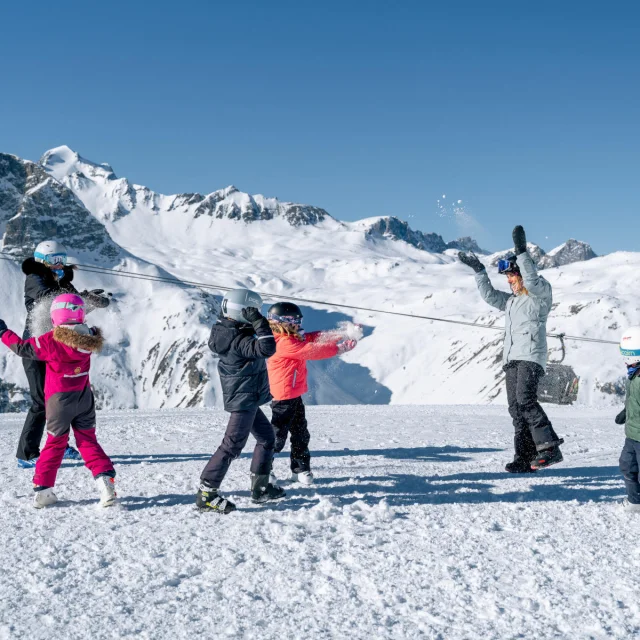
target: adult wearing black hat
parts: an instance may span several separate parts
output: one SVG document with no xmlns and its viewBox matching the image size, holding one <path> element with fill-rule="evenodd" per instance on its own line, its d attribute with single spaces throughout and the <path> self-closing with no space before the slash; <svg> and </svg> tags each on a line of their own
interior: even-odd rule
<svg viewBox="0 0 640 640">
<path fill-rule="evenodd" d="M 522 226 L 515 226 L 513 233 L 515 255 L 498 262 L 498 272 L 507 276 L 511 289 L 511 294 L 499 291 L 492 286 L 485 267 L 475 255 L 459 252 L 459 260 L 476 271 L 476 282 L 481 295 L 487 303 L 505 312 L 505 338 L 503 354 L 503 365 L 506 375 L 507 396 L 510 414 L 515 428 L 515 456 L 513 462 L 506 465 L 506 471 L 513 473 L 526 473 L 561 462 L 563 458 L 559 446 L 564 441 L 557 436 L 549 419 L 537 399 L 538 382 L 546 370 L 547 356 L 546 325 L 548 316 L 552 306 L 552 288 L 549 282 L 538 274 L 536 266 L 527 250 L 526 235 Z"/>
</svg>

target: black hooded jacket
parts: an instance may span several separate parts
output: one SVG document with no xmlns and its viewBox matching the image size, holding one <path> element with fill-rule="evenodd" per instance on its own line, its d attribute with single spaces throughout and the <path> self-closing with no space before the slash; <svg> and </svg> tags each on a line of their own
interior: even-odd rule
<svg viewBox="0 0 640 640">
<path fill-rule="evenodd" d="M 220 376 L 225 410 L 230 412 L 254 409 L 270 401 L 271 397 L 266 363 L 266 359 L 276 353 L 276 343 L 267 320 L 263 316 L 253 324 L 243 324 L 227 318 L 221 319 L 212 327 L 209 343 L 211 350 L 219 356 L 218 370 Z"/>
<path fill-rule="evenodd" d="M 74 272 L 71 266 L 64 266 L 64 275 L 61 280 L 57 280 L 52 270 L 41 263 L 37 262 L 34 258 L 27 258 L 22 264 L 22 268 L 23 272 L 26 276 L 24 292 L 25 304 L 27 311 L 27 321 L 26 326 L 29 327 L 29 316 L 35 304 L 44 298 L 57 295 L 64 293 L 78 293 L 72 283 Z M 25 339 L 27 336 L 27 329 L 25 328 Z"/>
</svg>

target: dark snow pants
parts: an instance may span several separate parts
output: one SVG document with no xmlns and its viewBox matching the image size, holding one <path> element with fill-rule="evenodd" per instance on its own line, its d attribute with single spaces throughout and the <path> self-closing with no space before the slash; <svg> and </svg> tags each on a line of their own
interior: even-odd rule
<svg viewBox="0 0 640 640">
<path fill-rule="evenodd" d="M 28 460 L 36 458 L 40 455 L 40 445 L 45 427 L 46 421 L 44 391 L 46 363 L 35 360 L 23 359 L 22 363 L 28 380 L 31 403 L 19 441 L 16 455 L 17 459 Z"/>
<path fill-rule="evenodd" d="M 233 460 L 239 457 L 247 441 L 250 434 L 256 439 L 256 443 L 250 469 L 252 474 L 265 475 L 270 473 L 272 467 L 275 437 L 271 424 L 259 407 L 251 410 L 232 412 L 222 443 L 206 465 L 201 475 L 201 481 L 212 488 L 219 488 Z"/>
<path fill-rule="evenodd" d="M 514 361 L 505 365 L 507 394 L 509 409 L 515 430 L 514 443 L 516 458 L 528 462 L 536 457 L 537 452 L 558 445 L 560 441 L 550 421 L 538 400 L 538 382 L 544 374 L 543 368 L 536 363 L 525 361 Z"/>
<path fill-rule="evenodd" d="M 629 502 L 633 504 L 640 504 L 640 485 L 639 481 L 640 461 L 640 442 L 626 437 L 624 446 L 620 456 L 619 465 L 624 478 Z"/>
<path fill-rule="evenodd" d="M 290 433 L 291 441 L 290 466 L 293 472 L 310 470 L 310 452 L 308 447 L 310 440 L 310 435 L 305 414 L 305 406 L 301 397 L 293 399 L 272 402 L 272 424 L 276 434 L 276 438 L 286 441 L 287 434 Z"/>
</svg>

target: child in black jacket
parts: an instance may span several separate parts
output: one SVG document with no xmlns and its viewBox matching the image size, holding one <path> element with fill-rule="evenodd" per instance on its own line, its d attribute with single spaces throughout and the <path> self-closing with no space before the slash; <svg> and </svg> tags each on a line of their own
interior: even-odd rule
<svg viewBox="0 0 640 640">
<path fill-rule="evenodd" d="M 218 370 L 220 375 L 225 410 L 232 413 L 222 443 L 207 464 L 201 475 L 201 483 L 196 500 L 197 507 L 202 510 L 226 514 L 236 509 L 232 502 L 219 496 L 218 490 L 229 468 L 231 461 L 239 457 L 251 433 L 256 440 L 251 466 L 251 496 L 253 502 L 260 503 L 285 497 L 285 492 L 279 487 L 269 483 L 269 477 L 273 460 L 275 437 L 273 427 L 259 407 L 271 400 L 266 360 L 276 352 L 275 340 L 268 322 L 261 314 L 262 298 L 254 292 L 244 289 L 229 291 L 223 299 L 221 319 L 213 326 L 209 342 L 210 349 L 219 356 Z"/>
</svg>

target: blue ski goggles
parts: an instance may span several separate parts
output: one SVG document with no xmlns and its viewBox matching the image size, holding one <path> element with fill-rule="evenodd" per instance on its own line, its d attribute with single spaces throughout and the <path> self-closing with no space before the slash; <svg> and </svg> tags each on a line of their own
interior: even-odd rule
<svg viewBox="0 0 640 640">
<path fill-rule="evenodd" d="M 67 263 L 67 255 L 63 253 L 47 254 L 43 254 L 35 251 L 34 256 L 35 258 L 49 265 L 60 265 L 65 266 Z"/>
<path fill-rule="evenodd" d="M 519 269 L 515 263 L 508 259 L 500 259 L 498 262 L 498 271 L 500 274 L 509 273 L 519 273 Z"/>
</svg>

